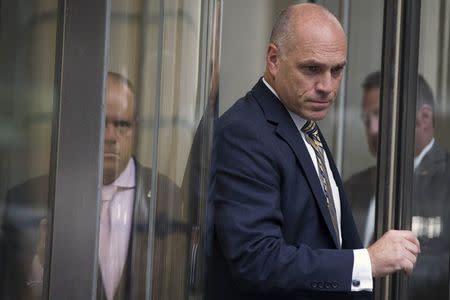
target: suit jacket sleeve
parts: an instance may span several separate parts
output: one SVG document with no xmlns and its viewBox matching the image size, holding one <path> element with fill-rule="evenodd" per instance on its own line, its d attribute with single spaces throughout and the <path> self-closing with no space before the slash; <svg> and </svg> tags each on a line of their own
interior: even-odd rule
<svg viewBox="0 0 450 300">
<path fill-rule="evenodd" d="M 214 230 L 232 277 L 240 288 L 254 292 L 270 293 L 291 292 L 304 290 L 329 291 L 316 283 L 327 281 L 333 282 L 333 292 L 350 291 L 353 263 L 353 250 L 313 249 L 304 243 L 288 244 L 283 237 L 283 213 L 280 207 L 280 189 L 285 178 L 282 178 L 283 157 L 275 151 L 276 145 L 269 145 L 266 139 L 259 135 L 260 129 L 253 128 L 251 124 L 234 120 L 217 128 L 214 144 L 214 155 L 212 168 L 211 197 L 214 209 Z M 309 191 L 309 187 L 305 185 L 304 190 Z"/>
</svg>

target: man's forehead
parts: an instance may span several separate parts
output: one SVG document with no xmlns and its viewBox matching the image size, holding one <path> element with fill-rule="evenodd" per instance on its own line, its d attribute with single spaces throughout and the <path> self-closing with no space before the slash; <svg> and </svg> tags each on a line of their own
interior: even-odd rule
<svg viewBox="0 0 450 300">
<path fill-rule="evenodd" d="M 306 33 L 303 35 L 298 35 L 297 37 L 293 37 L 290 42 L 288 48 L 288 52 L 301 56 L 303 60 L 314 60 L 318 63 L 345 64 L 347 57 L 347 48 L 346 41 L 339 37 L 334 36 L 322 37 L 315 35 L 311 35 L 311 33 Z"/>
</svg>

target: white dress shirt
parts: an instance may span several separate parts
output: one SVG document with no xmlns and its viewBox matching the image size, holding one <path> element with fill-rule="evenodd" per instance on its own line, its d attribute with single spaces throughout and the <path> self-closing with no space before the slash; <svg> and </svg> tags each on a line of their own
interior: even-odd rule
<svg viewBox="0 0 450 300">
<path fill-rule="evenodd" d="M 368 253 L 367 249 L 353 249 L 354 256 L 354 260 L 352 276 L 352 282 L 359 281 L 359 285 L 355 286 L 351 283 L 351 291 L 359 291 L 366 290 L 371 291 L 373 288 L 372 274 L 370 257 Z M 341 227 L 341 211 L 339 191 L 329 164 L 329 160 L 325 152 L 324 154 L 327 173 L 328 173 L 337 215 L 339 231 L 339 239 L 342 244 Z M 313 148 L 306 140 L 305 135 L 301 129 L 307 121 L 289 110 L 288 111 L 298 130 L 302 138 L 310 156 L 316 170 L 318 176 L 320 176 L 315 153 Z M 279 97 L 276 92 L 267 82 L 263 77 L 264 83 L 279 100 Z"/>
</svg>

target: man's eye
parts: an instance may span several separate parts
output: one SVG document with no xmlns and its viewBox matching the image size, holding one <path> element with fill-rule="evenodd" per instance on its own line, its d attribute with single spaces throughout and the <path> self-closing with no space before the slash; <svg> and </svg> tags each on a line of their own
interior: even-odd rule
<svg viewBox="0 0 450 300">
<path fill-rule="evenodd" d="M 343 69 L 343 67 L 341 66 L 334 68 L 331 70 L 333 76 L 338 76 L 342 73 Z"/>
<path fill-rule="evenodd" d="M 303 68 L 307 73 L 311 74 L 315 74 L 319 73 L 321 69 L 320 68 L 319 66 L 309 65 L 311 66 L 304 66 Z"/>
<path fill-rule="evenodd" d="M 119 121 L 114 121 L 113 124 L 115 127 L 120 128 L 129 128 L 131 127 L 131 123 L 127 121 L 121 120 L 117 120 Z"/>
</svg>

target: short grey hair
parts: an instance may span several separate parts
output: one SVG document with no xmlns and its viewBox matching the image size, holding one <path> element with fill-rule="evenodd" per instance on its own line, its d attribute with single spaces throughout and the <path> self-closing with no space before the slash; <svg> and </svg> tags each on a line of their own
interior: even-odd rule
<svg viewBox="0 0 450 300">
<path fill-rule="evenodd" d="M 289 30 L 292 15 L 291 12 L 291 6 L 281 11 L 281 12 L 277 18 L 273 27 L 270 38 L 270 42 L 275 44 L 279 49 L 285 49 L 286 43 L 291 37 L 291 30 Z"/>
</svg>

